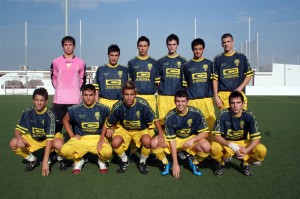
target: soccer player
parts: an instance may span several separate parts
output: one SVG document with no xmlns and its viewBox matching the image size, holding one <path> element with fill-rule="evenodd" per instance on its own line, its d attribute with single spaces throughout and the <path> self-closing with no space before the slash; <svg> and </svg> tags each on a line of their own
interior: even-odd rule
<svg viewBox="0 0 300 199">
<path fill-rule="evenodd" d="M 154 137 L 151 142 L 152 151 L 163 164 L 163 169 L 160 175 L 167 175 L 170 173 L 171 165 L 166 156 L 165 153 L 171 154 L 173 162 L 173 166 L 172 171 L 174 177 L 179 178 L 180 176 L 180 168 L 178 162 L 177 155 L 177 151 L 185 151 L 196 158 L 189 158 L 189 164 L 194 174 L 198 176 L 202 176 L 202 172 L 199 169 L 198 164 L 204 160 L 208 155 L 210 151 L 210 146 L 209 142 L 204 138 L 208 138 L 209 129 L 207 125 L 204 117 L 200 110 L 194 107 L 188 106 L 188 93 L 184 90 L 180 90 L 175 93 L 175 97 L 174 101 L 176 106 L 176 108 L 168 112 L 165 119 L 165 133 L 166 141 L 162 143 L 159 141 L 160 137 Z"/>
<path fill-rule="evenodd" d="M 118 60 L 120 56 L 120 48 L 115 44 L 113 44 L 108 47 L 108 55 L 109 63 L 102 66 L 99 66 L 96 72 L 95 80 L 95 84 L 94 85 L 96 88 L 96 101 L 98 101 L 103 104 L 112 108 L 113 104 L 115 103 L 122 98 L 121 88 L 124 83 L 128 80 L 128 71 L 127 67 L 118 64 Z"/>
<path fill-rule="evenodd" d="M 105 136 L 110 137 L 111 135 L 106 129 L 114 125 L 120 121 L 121 127 L 117 128 L 112 136 L 112 142 L 111 144 L 115 152 L 121 159 L 119 167 L 117 171 L 119 173 L 123 173 L 126 169 L 129 164 L 128 158 L 125 152 L 128 148 L 132 138 L 138 148 L 142 145 L 140 161 L 138 167 L 140 172 L 145 175 L 149 172 L 146 163 L 146 161 L 150 153 L 151 136 L 149 131 L 149 127 L 154 123 L 158 130 L 160 137 L 160 141 L 163 142 L 163 132 L 159 122 L 156 117 L 154 112 L 147 102 L 147 101 L 140 97 L 136 97 L 137 91 L 135 84 L 129 81 L 123 85 L 122 90 L 123 99 L 115 103 L 107 120 L 103 129 L 103 133 L 101 134 L 101 138 L 99 148 L 103 147 L 103 144 Z"/>
<path fill-rule="evenodd" d="M 186 61 L 186 59 L 177 54 L 177 49 L 179 45 L 179 39 L 177 35 L 171 34 L 166 38 L 166 43 L 168 50 L 168 54 L 161 58 L 157 61 L 159 70 L 158 77 L 155 82 L 159 84 L 158 91 L 158 113 L 161 124 L 164 124 L 164 119 L 166 115 L 171 109 L 176 108 L 173 102 L 176 91 L 182 89 L 182 66 Z"/>
<path fill-rule="evenodd" d="M 56 130 L 57 135 L 53 142 L 55 148 L 58 155 L 59 167 L 61 171 L 67 169 L 66 163 L 60 153 L 60 150 L 64 142 L 62 131 L 63 125 L 62 120 L 66 113 L 69 107 L 75 104 L 79 104 L 81 101 L 80 88 L 85 84 L 86 80 L 86 68 L 85 64 L 83 60 L 75 56 L 74 52 L 75 48 L 75 39 L 70 36 L 66 36 L 62 39 L 61 43 L 64 53 L 63 55 L 55 59 L 52 63 L 50 68 L 53 87 L 55 88 L 55 92 L 53 100 L 53 111 L 55 112 L 57 119 L 56 126 Z"/>
<path fill-rule="evenodd" d="M 252 176 L 253 174 L 250 168 L 249 164 L 259 161 L 263 161 L 266 155 L 267 151 L 266 147 L 260 143 L 261 135 L 258 129 L 257 123 L 254 116 L 252 112 L 243 109 L 244 101 L 244 96 L 241 92 L 237 91 L 233 91 L 229 96 L 229 100 L 230 108 L 222 110 L 218 117 L 213 131 L 214 137 L 214 141 L 211 145 L 211 157 L 220 163 L 214 173 L 217 176 L 221 176 L 224 174 L 225 166 L 225 160 L 229 159 L 234 155 L 241 160 L 241 165 L 242 173 L 247 176 Z"/>
<path fill-rule="evenodd" d="M 36 157 L 32 153 L 40 149 L 45 148 L 44 155 L 42 163 L 42 176 L 48 176 L 50 172 L 48 161 L 52 148 L 53 141 L 55 134 L 55 115 L 52 110 L 46 107 L 48 100 L 48 91 L 44 88 L 38 88 L 34 90 L 32 98 L 34 106 L 23 111 L 22 115 L 15 129 L 14 138 L 10 142 L 10 148 L 18 155 L 24 158 L 26 163 L 25 171 L 27 172 L 31 171 L 39 164 Z"/>
<path fill-rule="evenodd" d="M 245 101 L 244 105 L 244 109 L 247 109 L 247 99 L 244 93 L 246 86 L 254 75 L 254 71 L 251 68 L 248 60 L 246 56 L 240 53 L 234 51 L 234 42 L 233 37 L 230 33 L 225 33 L 221 38 L 221 42 L 224 52 L 214 58 L 213 65 L 213 89 L 215 102 L 217 106 L 220 110 L 225 109 L 229 107 L 228 100 L 230 93 L 236 90 L 242 92 Z"/>
<path fill-rule="evenodd" d="M 213 100 L 212 79 L 211 80 L 212 70 L 212 62 L 209 60 L 203 57 L 203 53 L 205 48 L 205 43 L 203 39 L 197 38 L 192 41 L 191 46 L 194 55 L 193 58 L 182 66 L 183 70 L 183 86 L 187 87 L 187 91 L 189 99 L 188 104 L 189 106 L 193 106 L 201 110 L 206 120 L 210 130 L 212 130 L 216 118 Z"/>
<path fill-rule="evenodd" d="M 73 174 L 79 174 L 84 163 L 84 159 L 82 158 L 85 154 L 89 152 L 98 156 L 100 158 L 98 159 L 99 171 L 101 173 L 107 173 L 108 171 L 107 167 L 105 163 L 112 157 L 112 150 L 111 146 L 105 137 L 102 146 L 101 150 L 97 150 L 97 145 L 100 139 L 100 135 L 102 131 L 102 127 L 105 121 L 108 116 L 110 111 L 109 107 L 106 106 L 95 101 L 96 91 L 94 85 L 89 84 L 82 86 L 82 98 L 83 102 L 79 105 L 75 105 L 69 108 L 67 113 L 63 119 L 63 123 L 66 130 L 70 138 L 62 147 L 61 152 L 65 158 L 74 161 L 73 170 Z"/>
</svg>

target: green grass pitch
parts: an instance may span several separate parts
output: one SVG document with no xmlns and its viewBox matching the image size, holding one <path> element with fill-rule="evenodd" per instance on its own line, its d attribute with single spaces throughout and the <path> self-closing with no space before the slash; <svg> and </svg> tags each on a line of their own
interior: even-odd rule
<svg viewBox="0 0 300 199">
<path fill-rule="evenodd" d="M 193 175 L 190 170 L 181 166 L 181 176 L 178 180 L 171 176 L 161 176 L 159 168 L 155 165 L 149 165 L 149 174 L 145 176 L 140 174 L 135 164 L 130 164 L 125 173 L 119 175 L 116 171 L 118 166 L 115 162 L 110 164 L 109 173 L 103 175 L 99 173 L 97 165 L 93 162 L 87 163 L 79 175 L 73 175 L 70 166 L 66 172 L 60 172 L 57 163 L 53 165 L 50 176 L 46 177 L 41 177 L 41 164 L 31 172 L 27 173 L 23 171 L 25 166 L 22 162 L 22 158 L 15 155 L 9 148 L 9 142 L 13 135 L 15 126 L 23 109 L 32 104 L 30 96 L 0 96 L 0 131 L 1 135 L 0 144 L 0 198 L 98 198 L 222 198 L 299 198 L 300 174 L 299 170 L 300 162 L 300 115 L 300 97 L 249 96 L 249 110 L 254 111 L 262 136 L 261 142 L 267 146 L 268 154 L 261 167 L 255 166 L 250 167 L 255 175 L 251 178 L 243 176 L 239 169 L 239 163 L 238 159 L 233 159 L 231 169 L 226 169 L 223 177 L 214 177 L 213 172 L 214 166 L 205 161 L 200 168 L 204 176 L 198 177 Z M 51 106 L 51 98 L 47 106 Z"/>
</svg>

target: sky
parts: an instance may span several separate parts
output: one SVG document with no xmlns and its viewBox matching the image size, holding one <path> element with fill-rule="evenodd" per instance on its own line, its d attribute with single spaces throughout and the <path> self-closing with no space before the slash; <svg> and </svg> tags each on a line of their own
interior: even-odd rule
<svg viewBox="0 0 300 199">
<path fill-rule="evenodd" d="M 184 0 L 68 0 L 68 35 L 74 36 L 76 40 L 76 56 L 82 57 L 88 66 L 95 66 L 107 63 L 107 49 L 110 44 L 118 44 L 121 50 L 120 64 L 124 65 L 137 54 L 136 43 L 137 37 L 144 35 L 148 37 L 151 43 L 149 53 L 153 58 L 158 59 L 167 53 L 165 41 L 167 36 L 172 33 L 178 35 L 180 39 L 178 53 L 187 59 L 191 59 L 193 55 L 190 46 L 195 36 L 204 39 L 206 44 L 204 57 L 213 60 L 216 55 L 222 53 L 220 38 L 225 33 L 231 33 L 234 38 L 236 50 L 247 55 L 253 68 L 271 63 L 300 64 L 300 0 Z M 21 65 L 28 65 L 30 70 L 48 70 L 53 59 L 63 54 L 60 42 L 66 33 L 65 0 L 0 0 L 0 70 L 18 70 Z M 250 46 L 250 51 L 245 49 Z"/>
</svg>

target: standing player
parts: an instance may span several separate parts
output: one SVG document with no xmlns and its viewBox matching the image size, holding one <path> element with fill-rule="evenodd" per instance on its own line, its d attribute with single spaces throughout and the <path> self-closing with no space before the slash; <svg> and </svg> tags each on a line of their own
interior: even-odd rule
<svg viewBox="0 0 300 199">
<path fill-rule="evenodd" d="M 81 99 L 80 91 L 81 87 L 85 84 L 86 78 L 86 67 L 84 61 L 74 55 L 75 45 L 75 40 L 72 36 L 67 36 L 62 39 L 61 44 L 64 50 L 64 54 L 53 61 L 50 68 L 51 72 L 51 77 L 53 86 L 55 89 L 55 94 L 53 100 L 53 111 L 55 112 L 57 119 L 56 128 L 56 132 L 58 136 L 54 139 L 53 144 L 58 154 L 59 168 L 61 170 L 66 170 L 67 167 L 61 156 L 59 151 L 64 143 L 62 132 L 63 125 L 62 120 L 70 106 L 80 103 Z"/>
<path fill-rule="evenodd" d="M 127 67 L 118 64 L 118 60 L 120 56 L 120 49 L 117 45 L 113 44 L 108 47 L 108 55 L 109 63 L 102 66 L 99 66 L 96 72 L 95 80 L 96 94 L 96 101 L 100 101 L 99 102 L 108 106 L 111 108 L 113 105 L 115 103 L 122 98 L 121 88 L 124 83 L 128 80 L 128 71 Z"/>
<path fill-rule="evenodd" d="M 148 169 L 146 165 L 146 161 L 150 153 L 151 136 L 149 131 L 149 127 L 154 123 L 158 129 L 160 137 L 160 141 L 163 141 L 163 132 L 154 112 L 147 102 L 147 101 L 142 98 L 136 97 L 137 90 L 135 85 L 131 82 L 125 82 L 122 89 L 123 99 L 114 104 L 109 117 L 106 122 L 105 126 L 101 135 L 101 140 L 98 148 L 102 148 L 105 136 L 110 137 L 111 135 L 106 129 L 114 125 L 118 122 L 122 125 L 117 129 L 115 131 L 112 137 L 112 146 L 115 152 L 120 158 L 121 160 L 119 168 L 117 171 L 119 173 L 123 173 L 126 169 L 129 164 L 128 158 L 125 152 L 128 148 L 131 141 L 133 139 L 137 147 L 143 146 L 141 150 L 141 155 L 140 162 L 138 166 L 140 172 L 144 175 L 148 173 Z"/>
<path fill-rule="evenodd" d="M 159 141 L 159 137 L 154 137 L 151 142 L 152 151 L 163 164 L 163 171 L 160 173 L 163 175 L 168 175 L 170 172 L 171 164 L 168 160 L 164 152 L 171 154 L 173 162 L 173 176 L 179 179 L 180 175 L 180 169 L 177 158 L 177 150 L 184 151 L 196 157 L 193 159 L 189 159 L 189 164 L 194 174 L 198 176 L 202 176 L 202 172 L 199 169 L 198 164 L 204 160 L 208 155 L 210 151 L 210 146 L 209 142 L 204 138 L 208 138 L 209 129 L 207 125 L 204 117 L 200 110 L 194 107 L 188 106 L 188 93 L 184 90 L 180 90 L 175 93 L 175 97 L 174 101 L 177 108 L 171 110 L 166 116 L 165 121 L 165 131 L 166 141 L 162 143 Z"/>
<path fill-rule="evenodd" d="M 209 126 L 210 130 L 212 130 L 216 118 L 213 100 L 212 79 L 211 81 L 212 69 L 212 63 L 210 60 L 203 58 L 203 54 L 205 47 L 205 43 L 203 39 L 197 38 L 192 41 L 191 46 L 194 56 L 190 61 L 183 65 L 183 86 L 186 86 L 189 99 L 188 104 L 189 106 L 193 106 L 201 110 Z"/>
<path fill-rule="evenodd" d="M 53 141 L 55 134 L 55 114 L 49 109 L 46 106 L 48 99 L 48 93 L 46 89 L 42 88 L 38 88 L 34 90 L 32 99 L 33 99 L 33 108 L 28 108 L 23 112 L 19 121 L 15 129 L 14 138 L 10 142 L 10 148 L 18 155 L 24 158 L 27 163 L 25 169 L 28 172 L 33 170 L 38 164 L 37 159 L 32 153 L 40 149 L 45 148 L 44 155 L 42 163 L 42 176 L 47 176 L 50 172 L 48 161 L 52 148 Z"/>
<path fill-rule="evenodd" d="M 213 65 L 213 89 L 215 102 L 218 108 L 221 110 L 229 107 L 228 101 L 229 102 L 228 98 L 231 92 L 236 91 L 240 91 L 244 96 L 245 101 L 243 109 L 247 109 L 247 99 L 244 94 L 246 86 L 250 81 L 255 72 L 251 69 L 250 64 L 246 56 L 240 53 L 234 51 L 234 43 L 232 34 L 226 33 L 221 38 L 222 45 L 224 52 L 214 58 Z"/>
<path fill-rule="evenodd" d="M 83 103 L 70 107 L 68 111 L 63 120 L 63 123 L 66 130 L 70 137 L 70 140 L 65 143 L 62 147 L 61 152 L 63 156 L 70 160 L 74 160 L 73 174 L 79 174 L 84 163 L 83 156 L 89 152 L 98 156 L 99 156 L 98 163 L 100 169 L 99 172 L 102 173 L 107 173 L 108 171 L 105 162 L 109 160 L 112 156 L 112 149 L 106 138 L 101 150 L 97 151 L 97 145 L 100 139 L 100 136 L 104 122 L 110 111 L 108 107 L 99 103 L 95 101 L 96 91 L 94 86 L 90 84 L 82 86 L 82 97 Z"/>
<path fill-rule="evenodd" d="M 254 116 L 252 112 L 243 109 L 244 102 L 244 98 L 242 93 L 238 91 L 234 91 L 229 95 L 229 100 L 230 108 L 221 111 L 217 119 L 213 132 L 215 141 L 211 145 L 211 157 L 220 163 L 214 173 L 217 176 L 222 176 L 224 172 L 225 168 L 225 159 L 231 158 L 232 156 L 236 155 L 238 159 L 241 159 L 241 168 L 244 175 L 248 176 L 252 176 L 253 174 L 250 168 L 249 164 L 255 162 L 264 160 L 266 155 L 267 151 L 266 147 L 262 144 L 260 142 L 261 135 L 258 129 L 257 123 Z"/>
<path fill-rule="evenodd" d="M 165 56 L 158 60 L 159 76 L 156 80 L 157 83 L 159 83 L 158 92 L 158 113 L 161 124 L 163 124 L 165 116 L 171 109 L 176 108 L 173 102 L 176 91 L 182 89 L 182 70 L 181 66 L 186 62 L 186 59 L 177 54 L 177 50 L 179 43 L 179 39 L 176 34 L 172 34 L 167 37 L 166 43 L 168 50 L 168 55 Z"/>
</svg>

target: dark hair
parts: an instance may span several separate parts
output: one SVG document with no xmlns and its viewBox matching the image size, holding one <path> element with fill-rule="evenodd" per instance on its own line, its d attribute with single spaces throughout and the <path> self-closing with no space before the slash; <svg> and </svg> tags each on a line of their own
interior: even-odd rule
<svg viewBox="0 0 300 199">
<path fill-rule="evenodd" d="M 137 92 L 137 88 L 135 84 L 131 81 L 126 81 L 123 86 L 121 92 L 122 90 L 122 94 L 124 94 L 124 91 L 127 90 L 135 90 L 135 94 Z"/>
<path fill-rule="evenodd" d="M 144 41 L 148 43 L 148 46 L 150 46 L 150 41 L 146 36 L 143 36 L 139 37 L 139 38 L 137 42 L 137 45 L 139 45 L 139 41 L 140 42 Z"/>
<path fill-rule="evenodd" d="M 242 93 L 238 91 L 233 91 L 229 96 L 229 105 L 231 101 L 231 100 L 235 98 L 241 98 L 242 102 L 244 102 L 244 97 Z"/>
<path fill-rule="evenodd" d="M 47 99 L 48 101 L 48 93 L 46 89 L 42 87 L 35 89 L 33 93 L 32 98 L 34 100 L 36 95 L 40 95 L 44 97 L 46 101 Z"/>
<path fill-rule="evenodd" d="M 205 48 L 205 43 L 203 39 L 199 38 L 195 39 L 194 39 L 191 44 L 192 51 L 194 47 L 194 46 L 198 45 L 202 45 L 204 50 Z"/>
<path fill-rule="evenodd" d="M 96 93 L 96 90 L 94 85 L 90 84 L 86 84 L 82 86 L 81 89 L 82 93 L 85 91 L 89 90 L 93 92 L 94 93 Z"/>
<path fill-rule="evenodd" d="M 175 94 L 175 98 L 173 99 L 176 99 L 176 97 L 185 97 L 188 101 L 188 94 L 186 90 L 182 89 L 183 90 L 178 90 Z"/>
<path fill-rule="evenodd" d="M 119 49 L 118 45 L 114 44 L 111 44 L 108 48 L 108 54 L 109 54 L 113 52 L 118 52 L 120 56 L 120 47 Z"/>
<path fill-rule="evenodd" d="M 73 43 L 74 47 L 75 45 L 75 39 L 71 36 L 65 36 L 61 41 L 61 45 L 64 46 L 65 42 L 68 41 L 72 43 Z"/>
<path fill-rule="evenodd" d="M 179 44 L 179 40 L 178 36 L 172 33 L 172 34 L 169 35 L 166 40 L 166 44 L 168 44 L 169 41 L 175 40 L 177 43 L 178 46 Z"/>
<path fill-rule="evenodd" d="M 222 35 L 221 39 L 225 39 L 226 38 L 231 37 L 233 41 L 233 37 L 230 33 L 226 33 Z"/>
</svg>

